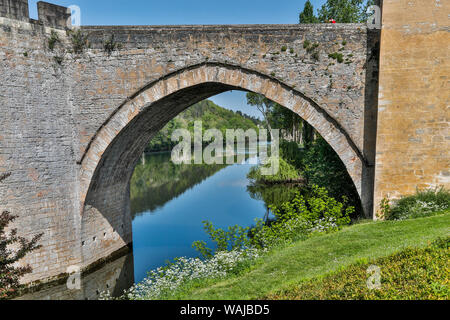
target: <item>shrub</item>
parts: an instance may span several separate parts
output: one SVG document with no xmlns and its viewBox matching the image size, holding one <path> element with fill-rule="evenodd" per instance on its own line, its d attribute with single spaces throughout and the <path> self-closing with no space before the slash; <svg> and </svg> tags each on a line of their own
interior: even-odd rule
<svg viewBox="0 0 450 320">
<path fill-rule="evenodd" d="M 300 150 L 299 146 L 296 142 L 283 140 L 280 143 L 280 155 L 283 159 L 296 168 L 300 168 L 302 163 L 302 159 Z"/>
<path fill-rule="evenodd" d="M 424 217 L 430 216 L 444 210 L 450 209 L 450 192 L 441 187 L 440 189 L 418 190 L 415 195 L 403 197 L 399 200 L 393 202 L 389 209 L 385 213 L 385 218 L 388 220 L 401 220 Z"/>
<path fill-rule="evenodd" d="M 261 220 L 258 221 L 257 225 L 251 232 L 252 242 L 253 246 L 261 248 L 269 248 L 279 244 L 288 243 L 298 240 L 311 233 L 318 232 L 326 232 L 338 230 L 343 226 L 350 223 L 350 216 L 354 210 L 352 206 L 347 206 L 345 202 L 339 202 L 328 195 L 328 191 L 324 188 L 313 186 L 308 197 L 297 193 L 293 200 L 285 203 L 280 207 L 271 207 L 272 211 L 276 218 L 273 222 L 268 225 Z"/>
<path fill-rule="evenodd" d="M 122 48 L 122 44 L 116 42 L 115 39 L 114 35 L 111 35 L 109 39 L 104 41 L 103 46 L 104 46 L 104 50 L 107 54 L 109 56 L 111 55 L 113 51 L 117 50 Z"/>
<path fill-rule="evenodd" d="M 310 47 L 311 43 L 309 40 L 305 40 L 303 44 L 303 48 L 306 49 Z"/>
<path fill-rule="evenodd" d="M 202 241 L 197 241 L 193 243 L 192 247 L 196 249 L 200 253 L 203 258 L 207 259 L 212 258 L 214 252 L 233 251 L 240 251 L 244 250 L 248 248 L 250 244 L 247 235 L 250 228 L 244 228 L 237 225 L 229 227 L 227 232 L 222 229 L 217 229 L 213 226 L 211 222 L 207 221 L 203 221 L 205 231 L 209 236 L 212 241 L 216 244 L 216 249 L 214 250 L 206 247 L 206 242 Z"/>
<path fill-rule="evenodd" d="M 52 29 L 49 40 L 48 41 L 48 46 L 51 51 L 53 51 L 56 45 L 56 43 L 59 43 L 60 41 L 58 34 L 53 30 Z"/>
<path fill-rule="evenodd" d="M 304 179 L 311 185 L 316 185 L 327 189 L 330 196 L 336 199 L 341 199 L 342 196 L 345 196 L 351 206 L 355 207 L 355 215 L 351 216 L 354 218 L 362 212 L 360 198 L 355 186 L 344 165 L 339 157 L 333 149 L 323 138 L 318 137 L 301 156 L 302 158 L 301 172 Z"/>
<path fill-rule="evenodd" d="M 7 211 L 0 214 L 0 299 L 6 299 L 15 294 L 20 287 L 19 281 L 22 276 L 33 271 L 30 266 L 20 267 L 15 266 L 15 264 L 29 253 L 41 247 L 37 244 L 42 236 L 42 234 L 36 236 L 30 241 L 17 235 L 17 229 L 12 229 L 7 234 L 6 229 L 10 223 L 14 221 L 17 217 L 12 215 Z M 0 182 L 10 176 L 10 174 L 0 175 Z"/>
<path fill-rule="evenodd" d="M 71 43 L 72 45 L 73 51 L 75 54 L 79 54 L 83 53 L 84 49 L 88 47 L 88 43 L 87 36 L 82 33 L 81 29 L 78 29 L 74 31 L 69 30 L 68 29 L 67 34 L 70 38 Z"/>
</svg>

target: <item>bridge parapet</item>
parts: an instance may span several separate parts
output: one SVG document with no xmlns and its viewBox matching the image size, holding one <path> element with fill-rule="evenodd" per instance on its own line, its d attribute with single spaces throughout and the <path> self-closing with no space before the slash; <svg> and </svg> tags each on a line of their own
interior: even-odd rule
<svg viewBox="0 0 450 320">
<path fill-rule="evenodd" d="M 63 29 L 67 27 L 67 22 L 70 21 L 71 13 L 69 8 L 52 4 L 46 2 L 40 1 L 37 3 L 38 15 L 38 20 L 37 22 L 49 27 Z M 0 17 L 29 22 L 35 22 L 34 20 L 30 20 L 28 0 L 0 0 Z"/>
<path fill-rule="evenodd" d="M 4 17 L 23 21 L 28 21 L 29 19 L 29 13 L 28 0 L 0 0 L 0 17 Z"/>
<path fill-rule="evenodd" d="M 41 21 L 44 25 L 56 28 L 63 28 L 67 27 L 67 22 L 71 16 L 71 13 L 69 8 L 52 4 L 50 3 L 40 1 L 37 4 L 39 21 Z"/>
</svg>

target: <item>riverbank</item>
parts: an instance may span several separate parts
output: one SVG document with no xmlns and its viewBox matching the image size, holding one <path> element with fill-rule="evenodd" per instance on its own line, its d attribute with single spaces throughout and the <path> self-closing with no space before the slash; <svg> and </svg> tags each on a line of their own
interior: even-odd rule
<svg viewBox="0 0 450 320">
<path fill-rule="evenodd" d="M 260 258 L 249 268 L 237 276 L 232 276 L 220 281 L 204 281 L 191 285 L 170 299 L 217 300 L 243 300 L 262 299 L 296 287 L 305 281 L 324 276 L 350 266 L 360 261 L 370 261 L 397 253 L 409 247 L 422 248 L 440 237 L 450 237 L 450 210 L 446 210 L 440 215 L 431 217 L 401 221 L 392 221 L 378 222 L 366 221 L 345 228 L 339 232 L 315 236 L 305 241 L 296 242 L 291 245 L 274 249 L 267 255 Z M 365 283 L 368 279 L 359 279 Z M 281 297 L 288 298 L 288 294 Z"/>
</svg>

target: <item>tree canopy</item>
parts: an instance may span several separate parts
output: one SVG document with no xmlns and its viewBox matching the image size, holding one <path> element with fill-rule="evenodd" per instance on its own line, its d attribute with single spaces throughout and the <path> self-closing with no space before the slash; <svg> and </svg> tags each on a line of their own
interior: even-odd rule
<svg viewBox="0 0 450 320">
<path fill-rule="evenodd" d="M 299 18 L 300 24 L 318 23 L 319 21 L 317 17 L 315 16 L 314 12 L 314 8 L 310 1 L 311 0 L 307 0 L 304 7 L 304 10 L 300 13 Z"/>
<path fill-rule="evenodd" d="M 318 23 L 320 22 L 325 23 L 333 19 L 338 23 L 362 23 L 366 21 L 368 17 L 367 12 L 368 7 L 374 4 L 375 0 L 328 0 L 318 11 L 318 16 L 315 15 L 313 6 L 309 0 L 307 0 L 305 4 L 304 9 L 300 14 L 300 24 L 309 23 Z"/>
</svg>

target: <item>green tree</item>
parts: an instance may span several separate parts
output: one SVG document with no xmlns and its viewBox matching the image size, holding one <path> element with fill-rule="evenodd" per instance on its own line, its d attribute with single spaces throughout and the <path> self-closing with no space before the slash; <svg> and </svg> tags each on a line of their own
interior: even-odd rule
<svg viewBox="0 0 450 320">
<path fill-rule="evenodd" d="M 301 134 L 303 146 L 306 148 L 309 148 L 313 141 L 315 136 L 314 129 L 306 120 L 302 120 L 301 129 L 302 127 L 302 134 Z M 313 6 L 309 0 L 305 4 L 304 10 L 300 14 L 300 24 L 317 23 L 320 21 L 315 15 Z"/>
<path fill-rule="evenodd" d="M 270 120 L 272 127 L 281 129 L 285 129 L 281 133 L 281 138 L 289 140 L 299 143 L 301 139 L 301 134 L 303 119 L 289 109 L 276 103 L 270 115 Z M 286 139 L 289 134 L 291 139 Z"/>
<path fill-rule="evenodd" d="M 276 105 L 276 103 L 268 99 L 262 95 L 255 93 L 251 92 L 247 93 L 247 104 L 253 106 L 255 106 L 262 114 L 264 118 L 271 137 L 273 139 L 273 135 L 272 126 L 270 122 L 270 115 L 273 111 Z"/>
<path fill-rule="evenodd" d="M 323 22 L 327 22 L 331 19 L 335 19 L 337 23 L 362 23 L 366 21 L 368 16 L 366 12 L 368 7 L 369 6 L 374 4 L 374 0 L 327 0 L 327 2 L 319 9 L 318 13 L 318 17 L 319 21 Z"/>
<path fill-rule="evenodd" d="M 315 16 L 314 12 L 314 8 L 310 1 L 311 0 L 307 0 L 305 4 L 304 9 L 300 14 L 299 16 L 299 20 L 300 24 L 307 24 L 318 23 L 319 21 L 317 17 Z"/>
<path fill-rule="evenodd" d="M 307 121 L 303 120 L 303 127 L 302 125 L 303 130 L 302 135 L 302 139 L 303 145 L 305 149 L 309 149 L 313 142 L 314 142 L 315 136 L 316 136 L 314 127 L 311 126 Z"/>
<path fill-rule="evenodd" d="M 302 160 L 301 171 L 302 175 L 307 181 L 309 185 L 317 185 L 326 188 L 329 192 L 330 196 L 339 199 L 344 196 L 348 200 L 350 205 L 356 207 L 356 215 L 362 213 L 360 198 L 355 186 L 344 164 L 334 150 L 323 138 L 319 136 L 302 155 Z"/>
<path fill-rule="evenodd" d="M 10 223 L 14 221 L 17 217 L 12 215 L 7 211 L 0 214 L 0 300 L 8 298 L 15 293 L 20 286 L 19 279 L 26 274 L 32 272 L 32 268 L 30 266 L 20 267 L 15 266 L 15 264 L 29 253 L 39 248 L 38 242 L 42 236 L 42 234 L 36 236 L 30 241 L 17 235 L 17 229 L 12 229 L 7 233 L 6 229 Z M 9 177 L 10 174 L 0 175 L 0 183 L 4 180 Z"/>
</svg>

